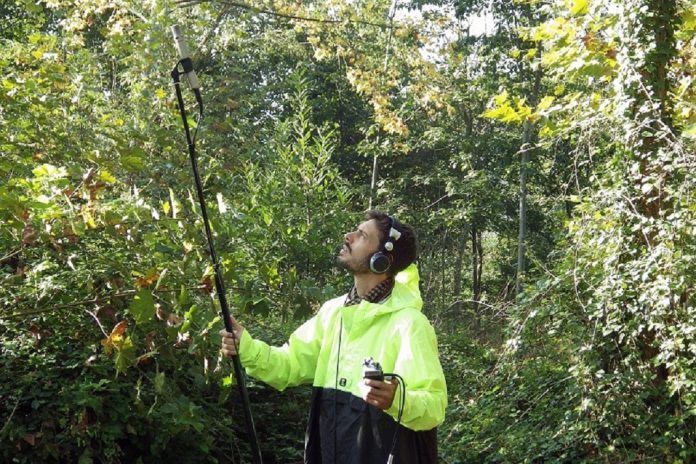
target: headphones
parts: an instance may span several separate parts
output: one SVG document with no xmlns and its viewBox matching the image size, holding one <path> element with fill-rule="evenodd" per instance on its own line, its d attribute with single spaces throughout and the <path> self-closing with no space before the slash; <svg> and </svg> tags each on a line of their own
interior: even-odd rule
<svg viewBox="0 0 696 464">
<path fill-rule="evenodd" d="M 369 267 L 372 272 L 376 274 L 382 274 L 388 271 L 392 265 L 393 259 L 391 252 L 394 247 L 394 242 L 398 241 L 402 233 L 395 228 L 401 225 L 394 217 L 388 216 L 390 226 L 389 235 L 382 248 L 371 256 L 369 263 Z"/>
</svg>

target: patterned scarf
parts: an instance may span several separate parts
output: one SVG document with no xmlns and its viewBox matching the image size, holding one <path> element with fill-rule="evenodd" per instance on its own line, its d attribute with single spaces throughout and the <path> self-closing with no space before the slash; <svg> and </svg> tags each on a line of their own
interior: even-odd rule
<svg viewBox="0 0 696 464">
<path fill-rule="evenodd" d="M 377 303 L 387 298 L 392 292 L 394 285 L 394 281 L 393 277 L 389 277 L 374 287 L 362 299 L 357 292 L 357 288 L 353 286 L 346 298 L 344 306 L 358 305 L 363 300 L 373 303 Z"/>
</svg>

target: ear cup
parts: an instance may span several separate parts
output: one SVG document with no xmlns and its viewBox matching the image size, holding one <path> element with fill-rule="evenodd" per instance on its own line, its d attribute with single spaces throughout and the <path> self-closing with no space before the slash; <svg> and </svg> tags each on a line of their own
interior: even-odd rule
<svg viewBox="0 0 696 464">
<path fill-rule="evenodd" d="M 388 255 L 387 255 L 381 251 L 375 253 L 371 256 L 369 265 L 370 269 L 373 273 L 380 274 L 384 273 L 390 268 L 391 264 L 391 260 Z"/>
</svg>

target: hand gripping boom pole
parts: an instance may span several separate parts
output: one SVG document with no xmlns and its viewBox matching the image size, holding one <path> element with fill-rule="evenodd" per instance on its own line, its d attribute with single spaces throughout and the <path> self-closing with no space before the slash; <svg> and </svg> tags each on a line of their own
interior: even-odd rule
<svg viewBox="0 0 696 464">
<path fill-rule="evenodd" d="M 181 59 L 170 73 L 175 86 L 177 99 L 188 145 L 189 154 L 206 235 L 210 257 L 213 265 L 216 291 L 220 303 L 223 322 L 227 331 L 234 334 L 221 271 L 219 262 L 214 248 L 201 179 L 198 169 L 197 156 L 195 145 L 195 132 L 192 138 L 188 123 L 184 102 L 181 90 L 179 65 L 183 65 L 184 73 L 190 79 L 193 72 L 190 58 L 184 41 L 177 26 L 173 26 L 172 30 L 180 53 Z M 252 456 L 254 464 L 262 464 L 262 459 L 254 425 L 246 384 L 245 377 L 238 354 L 232 357 L 233 368 L 241 399 Z M 196 78 L 195 84 L 190 82 L 195 93 L 199 108 L 198 120 L 200 121 L 203 115 L 202 101 Z"/>
</svg>

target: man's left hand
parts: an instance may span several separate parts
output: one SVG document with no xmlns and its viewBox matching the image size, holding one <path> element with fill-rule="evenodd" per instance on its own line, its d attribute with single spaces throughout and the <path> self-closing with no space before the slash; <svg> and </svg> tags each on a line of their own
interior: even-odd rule
<svg viewBox="0 0 696 464">
<path fill-rule="evenodd" d="M 385 410 L 391 407 L 395 394 L 397 386 L 397 382 L 391 381 L 383 382 L 383 381 L 368 379 L 364 379 L 363 398 L 367 403 L 380 409 Z"/>
</svg>

